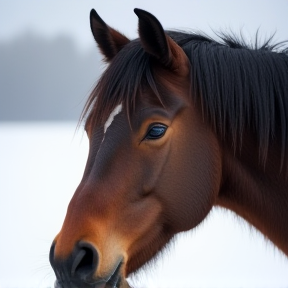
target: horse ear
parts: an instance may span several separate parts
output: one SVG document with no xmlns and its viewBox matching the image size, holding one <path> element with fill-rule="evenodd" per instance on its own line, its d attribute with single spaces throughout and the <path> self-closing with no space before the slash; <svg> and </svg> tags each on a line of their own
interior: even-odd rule
<svg viewBox="0 0 288 288">
<path fill-rule="evenodd" d="M 95 40 L 97 43 L 102 53 L 105 57 L 108 62 L 112 60 L 114 57 L 124 46 L 130 42 L 128 38 L 119 32 L 112 28 L 107 25 L 97 13 L 93 8 L 90 13 L 90 22 L 91 30 Z"/>
<path fill-rule="evenodd" d="M 179 60 L 181 60 L 184 52 L 177 44 L 177 43 L 170 38 L 165 32 L 161 24 L 155 16 L 146 11 L 137 8 L 133 10 L 139 19 L 139 36 L 144 49 L 148 53 L 152 55 L 163 65 L 167 68 L 174 70 L 178 69 L 180 64 Z"/>
</svg>

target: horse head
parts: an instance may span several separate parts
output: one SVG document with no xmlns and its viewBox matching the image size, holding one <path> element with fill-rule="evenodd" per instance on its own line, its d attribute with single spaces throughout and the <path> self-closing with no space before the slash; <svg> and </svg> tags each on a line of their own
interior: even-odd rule
<svg viewBox="0 0 288 288">
<path fill-rule="evenodd" d="M 109 65 L 87 102 L 85 127 L 90 145 L 88 158 L 83 177 L 69 205 L 62 229 L 56 237 L 50 250 L 50 261 L 57 277 L 56 287 L 124 287 L 128 285 L 125 279 L 129 274 L 135 272 L 160 251 L 176 233 L 191 229 L 199 224 L 209 212 L 215 200 L 221 181 L 221 151 L 216 137 L 211 129 L 204 123 L 198 108 L 192 101 L 190 95 L 190 62 L 181 47 L 166 33 L 158 20 L 152 14 L 135 8 L 139 21 L 139 38 L 132 41 L 106 24 L 93 9 L 90 18 L 92 33 L 101 51 Z"/>
</svg>

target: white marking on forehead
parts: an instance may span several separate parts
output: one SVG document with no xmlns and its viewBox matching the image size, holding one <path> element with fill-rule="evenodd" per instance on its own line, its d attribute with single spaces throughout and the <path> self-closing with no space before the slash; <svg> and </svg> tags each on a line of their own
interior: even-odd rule
<svg viewBox="0 0 288 288">
<path fill-rule="evenodd" d="M 122 104 L 118 104 L 111 113 L 108 118 L 105 124 L 104 125 L 104 134 L 105 134 L 107 130 L 112 123 L 114 119 L 114 117 L 122 111 Z"/>
</svg>

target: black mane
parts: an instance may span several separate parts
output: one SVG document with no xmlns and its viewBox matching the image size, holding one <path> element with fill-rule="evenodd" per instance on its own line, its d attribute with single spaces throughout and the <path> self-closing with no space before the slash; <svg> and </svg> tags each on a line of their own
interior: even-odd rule
<svg viewBox="0 0 288 288">
<path fill-rule="evenodd" d="M 256 135 L 259 142 L 261 155 L 264 161 L 267 155 L 270 141 L 276 136 L 280 137 L 282 158 L 284 162 L 288 140 L 288 47 L 284 43 L 272 44 L 272 37 L 262 44 L 258 44 L 257 36 L 254 45 L 245 44 L 244 39 L 229 35 L 221 34 L 218 42 L 204 35 L 172 31 L 165 31 L 184 50 L 191 63 L 191 77 L 193 101 L 200 101 L 203 114 L 217 132 L 223 137 L 230 134 L 234 147 L 240 139 L 245 128 L 252 130 Z M 103 74 L 87 102 L 83 115 L 84 118 L 88 114 L 98 122 L 105 120 L 116 105 L 121 102 L 128 108 L 133 107 L 137 93 L 144 83 L 148 84 L 157 95 L 157 84 L 154 80 L 151 68 L 150 56 L 144 51 L 138 38 L 127 44 L 116 56 Z"/>
</svg>

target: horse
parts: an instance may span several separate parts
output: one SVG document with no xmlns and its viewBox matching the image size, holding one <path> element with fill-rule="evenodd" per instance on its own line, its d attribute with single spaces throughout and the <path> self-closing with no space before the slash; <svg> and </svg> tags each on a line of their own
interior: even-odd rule
<svg viewBox="0 0 288 288">
<path fill-rule="evenodd" d="M 90 143 L 88 158 L 82 179 L 69 204 L 63 226 L 51 245 L 49 258 L 56 276 L 55 288 L 77 287 L 86 288 L 114 287 L 121 288 L 129 287 L 127 277 L 155 257 L 177 233 L 193 229 L 203 221 L 214 205 L 231 210 L 241 217 L 258 230 L 281 251 L 288 257 L 288 124 L 288 49 L 285 43 L 272 44 L 272 37 L 262 44 L 246 44 L 243 38 L 221 32 L 218 41 L 204 34 L 181 31 L 165 31 L 156 16 L 140 9 L 134 9 L 139 21 L 138 29 L 139 38 L 132 40 L 106 24 L 93 9 L 90 14 L 90 24 L 93 36 L 108 65 L 88 99 L 81 116 Z"/>
</svg>

